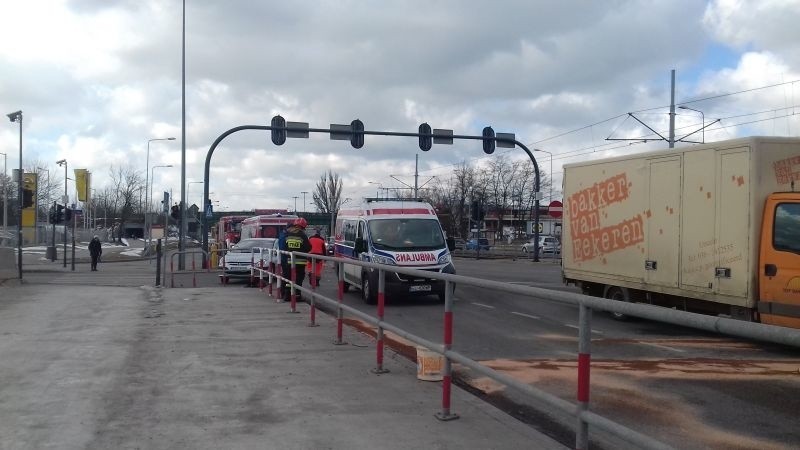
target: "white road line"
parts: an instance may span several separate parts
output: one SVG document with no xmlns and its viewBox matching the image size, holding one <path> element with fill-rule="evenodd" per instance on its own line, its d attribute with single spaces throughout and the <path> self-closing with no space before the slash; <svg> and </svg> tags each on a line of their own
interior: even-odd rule
<svg viewBox="0 0 800 450">
<path fill-rule="evenodd" d="M 644 345 L 650 346 L 662 349 L 680 353 L 684 353 L 687 351 L 685 350 L 671 347 L 654 343 L 644 342 L 639 341 L 638 343 Z"/>
<path fill-rule="evenodd" d="M 567 324 L 563 324 L 567 327 L 568 327 L 580 330 L 580 327 L 576 325 Z M 605 334 L 601 331 L 592 329 L 591 332 L 597 334 Z"/>
<path fill-rule="evenodd" d="M 511 314 L 538 320 L 540 317 L 523 313 L 517 312 L 513 312 L 512 310 Z"/>
<path fill-rule="evenodd" d="M 478 306 L 483 307 L 489 309 L 495 309 L 495 307 L 493 306 L 480 303 L 472 302 L 472 304 Z"/>
</svg>

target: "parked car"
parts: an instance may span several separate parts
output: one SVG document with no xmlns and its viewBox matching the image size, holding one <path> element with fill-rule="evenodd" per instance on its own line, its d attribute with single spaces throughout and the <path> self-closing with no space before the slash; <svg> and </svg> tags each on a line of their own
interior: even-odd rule
<svg viewBox="0 0 800 450">
<path fill-rule="evenodd" d="M 272 238 L 251 238 L 249 239 L 243 239 L 239 242 L 233 245 L 229 251 L 225 253 L 223 258 L 220 258 L 219 267 L 224 269 L 226 277 L 233 278 L 233 277 L 244 278 L 250 276 L 251 264 L 259 265 L 263 259 L 265 268 L 269 262 L 266 251 L 262 251 L 256 250 L 254 254 L 254 249 L 267 249 L 273 247 L 277 240 Z"/>
<path fill-rule="evenodd" d="M 561 254 L 561 245 L 557 238 L 550 236 L 539 236 L 539 253 L 542 254 L 546 253 L 555 254 Z M 521 247 L 523 253 L 533 252 L 535 247 L 535 239 L 531 239 Z"/>
<path fill-rule="evenodd" d="M 488 239 L 484 238 L 474 238 L 466 241 L 465 246 L 465 250 L 490 250 L 490 245 Z"/>
<path fill-rule="evenodd" d="M 454 238 L 455 245 L 454 250 L 464 250 L 466 245 L 466 241 L 464 239 L 460 238 Z"/>
</svg>

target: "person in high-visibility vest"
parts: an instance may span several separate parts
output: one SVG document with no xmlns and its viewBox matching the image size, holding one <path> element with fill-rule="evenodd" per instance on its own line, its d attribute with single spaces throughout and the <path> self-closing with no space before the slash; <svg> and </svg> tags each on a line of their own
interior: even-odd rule
<svg viewBox="0 0 800 450">
<path fill-rule="evenodd" d="M 298 218 L 287 228 L 285 232 L 279 239 L 279 248 L 284 251 L 295 252 L 309 253 L 311 246 L 308 238 L 304 231 L 307 226 L 307 220 L 303 218 Z M 294 255 L 294 268 L 296 272 L 296 276 L 295 283 L 301 287 L 305 277 L 307 260 L 304 256 L 298 255 Z M 286 254 L 281 259 L 284 276 L 290 278 L 292 261 Z M 288 284 L 284 284 L 282 297 L 285 301 L 288 297 Z"/>
<path fill-rule="evenodd" d="M 315 234 L 308 239 L 311 246 L 309 253 L 318 255 L 327 256 L 326 242 L 320 233 L 320 228 L 315 228 Z M 315 277 L 316 285 L 319 286 L 321 276 L 325 261 L 321 260 L 316 260 L 314 269 L 315 271 L 312 275 Z"/>
</svg>

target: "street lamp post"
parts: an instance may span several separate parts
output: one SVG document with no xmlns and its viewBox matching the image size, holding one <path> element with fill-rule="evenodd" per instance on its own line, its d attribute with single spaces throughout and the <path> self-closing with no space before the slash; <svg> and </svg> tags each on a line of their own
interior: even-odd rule
<svg viewBox="0 0 800 450">
<path fill-rule="evenodd" d="M 704 136 L 705 123 L 704 120 L 704 114 L 702 111 L 698 110 L 685 106 L 678 106 L 679 109 L 689 110 L 693 111 L 698 112 L 701 114 L 702 129 L 702 143 L 706 142 L 705 141 Z"/>
<path fill-rule="evenodd" d="M 156 168 L 174 167 L 171 165 L 158 165 L 151 168 L 151 175 L 149 180 L 154 184 L 154 172 Z M 151 236 L 152 224 L 148 221 L 147 223 L 148 227 L 148 250 L 152 241 Z M 150 194 L 147 199 L 148 205 L 152 202 L 152 194 L 153 188 L 151 185 L 150 190 Z M 165 221 L 164 235 L 166 238 L 166 227 L 167 225 Z M 147 209 L 149 210 L 149 205 Z M 166 239 L 165 244 L 166 246 Z"/>
<path fill-rule="evenodd" d="M 22 150 L 22 128 L 23 116 L 21 110 L 6 115 L 12 123 L 17 122 L 19 123 L 19 162 L 18 185 L 18 210 L 19 214 L 18 227 L 18 250 L 17 254 L 18 258 L 18 275 L 20 280 L 22 280 L 22 242 L 23 238 L 22 231 L 22 215 L 23 181 Z"/>
<path fill-rule="evenodd" d="M 175 140 L 175 137 L 170 137 L 166 138 L 159 138 L 149 139 L 147 142 L 146 165 L 146 175 L 145 192 L 145 196 L 147 199 L 147 204 L 144 209 L 145 213 L 145 229 L 149 231 L 148 220 L 149 210 L 151 195 L 148 195 L 149 178 L 148 177 L 150 170 L 149 161 L 150 143 L 154 141 Z M 151 240 L 149 233 L 148 234 L 148 246 Z"/>
<path fill-rule="evenodd" d="M 68 200 L 68 190 L 67 186 L 68 172 L 68 164 L 65 158 L 56 162 L 60 166 L 64 166 L 65 171 L 64 192 L 64 196 L 63 200 L 65 213 L 67 208 Z M 64 224 L 64 229 L 63 242 L 64 246 L 63 267 L 66 268 L 67 248 L 67 231 L 66 220 Z"/>
<path fill-rule="evenodd" d="M 297 199 L 300 197 L 296 196 L 293 196 L 294 202 L 294 209 L 293 211 L 296 216 L 297 213 Z"/>
</svg>

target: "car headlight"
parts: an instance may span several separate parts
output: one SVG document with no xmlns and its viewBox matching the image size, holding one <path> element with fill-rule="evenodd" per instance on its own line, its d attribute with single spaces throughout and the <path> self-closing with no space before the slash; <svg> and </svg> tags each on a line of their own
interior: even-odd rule
<svg viewBox="0 0 800 450">
<path fill-rule="evenodd" d="M 377 255 L 373 255 L 372 258 L 372 262 L 379 263 L 377 264 L 392 265 L 396 265 L 396 263 L 393 258 Z"/>
<path fill-rule="evenodd" d="M 451 263 L 451 256 L 449 253 L 445 253 L 447 254 L 441 255 L 438 259 L 438 264 L 447 264 Z"/>
</svg>

